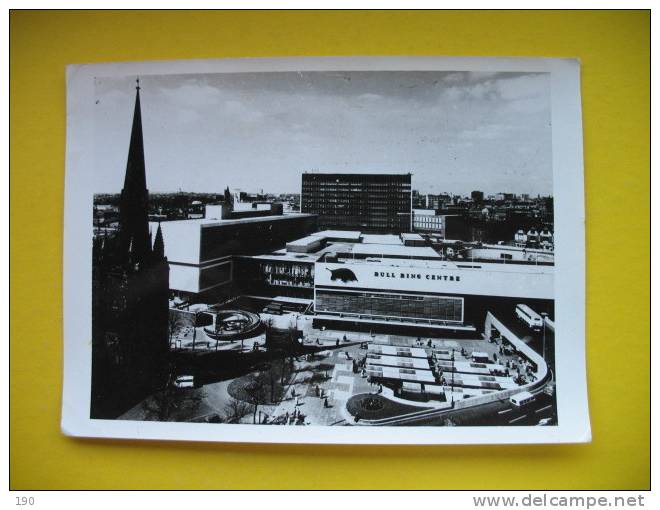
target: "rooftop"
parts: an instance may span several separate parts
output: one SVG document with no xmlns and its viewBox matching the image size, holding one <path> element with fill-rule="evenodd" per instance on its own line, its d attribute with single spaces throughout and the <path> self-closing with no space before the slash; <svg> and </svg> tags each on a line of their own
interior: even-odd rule
<svg viewBox="0 0 660 510">
<path fill-rule="evenodd" d="M 414 233 L 403 233 L 402 232 L 401 237 L 404 242 L 407 241 L 424 241 L 424 239 L 420 234 Z"/>
<path fill-rule="evenodd" d="M 317 242 L 319 242 L 323 239 L 317 234 L 311 234 L 311 235 L 292 241 L 288 242 L 286 246 L 299 246 L 301 247 L 310 245 Z"/>
<path fill-rule="evenodd" d="M 338 239 L 356 242 L 360 242 L 360 239 L 362 235 L 360 231 L 329 230 L 325 230 L 311 234 L 311 236 L 328 238 L 329 239 Z"/>
<path fill-rule="evenodd" d="M 316 172 L 318 171 L 309 172 L 305 171 L 302 175 L 316 175 L 328 177 L 332 177 L 334 176 L 346 178 L 347 177 L 359 177 L 376 178 L 399 177 L 408 177 L 413 175 L 410 173 L 348 173 L 326 172 Z"/>
<path fill-rule="evenodd" d="M 362 234 L 362 242 L 366 244 L 389 245 L 403 245 L 403 241 L 399 235 L 387 234 L 382 235 L 378 234 Z"/>
<path fill-rule="evenodd" d="M 266 222 L 289 220 L 291 219 L 314 216 L 313 214 L 303 213 L 288 213 L 290 214 L 249 217 L 242 218 L 222 219 L 209 218 L 191 219 L 175 220 L 160 223 L 163 227 L 168 226 L 174 226 L 177 228 L 188 227 L 192 228 L 231 225 L 251 223 Z"/>
<path fill-rule="evenodd" d="M 248 258 L 263 260 L 278 261 L 301 262 L 313 263 L 319 259 L 320 255 L 319 253 L 304 253 L 288 252 L 283 249 L 266 254 L 245 256 Z"/>
<path fill-rule="evenodd" d="M 430 259 L 440 259 L 441 257 L 432 247 L 412 247 L 401 244 L 397 245 L 387 244 L 358 244 L 353 247 L 352 253 L 357 254 L 379 256 L 385 258 L 388 256 L 405 257 L 420 257 Z"/>
</svg>

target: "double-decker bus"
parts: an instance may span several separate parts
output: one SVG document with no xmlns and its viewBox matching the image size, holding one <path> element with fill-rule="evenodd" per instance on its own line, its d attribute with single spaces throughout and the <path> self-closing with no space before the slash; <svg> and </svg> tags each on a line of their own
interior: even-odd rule
<svg viewBox="0 0 660 510">
<path fill-rule="evenodd" d="M 528 325 L 528 327 L 535 331 L 539 331 L 543 326 L 543 319 L 541 316 L 528 306 L 524 304 L 518 304 L 515 311 L 517 317 Z"/>
</svg>

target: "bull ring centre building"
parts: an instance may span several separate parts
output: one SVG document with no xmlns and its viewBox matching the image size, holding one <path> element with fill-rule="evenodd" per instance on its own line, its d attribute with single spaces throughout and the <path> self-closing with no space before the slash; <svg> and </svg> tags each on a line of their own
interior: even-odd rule
<svg viewBox="0 0 660 510">
<path fill-rule="evenodd" d="M 498 258 L 497 253 L 490 259 L 447 261 L 418 234 L 379 235 L 350 231 L 325 230 L 288 242 L 285 248 L 265 254 L 235 256 L 234 266 L 235 292 L 248 295 L 290 296 L 312 300 L 315 325 L 375 332 L 410 332 L 411 327 L 420 329 L 420 333 L 473 332 L 483 325 L 487 312 L 512 312 L 516 304 L 525 303 L 554 317 L 553 263 L 518 263 Z"/>
<path fill-rule="evenodd" d="M 216 303 L 239 295 L 292 297 L 310 301 L 316 325 L 375 332 L 410 332 L 411 328 L 418 328 L 421 334 L 448 332 L 473 332 L 483 324 L 487 312 L 510 311 L 519 303 L 526 303 L 539 312 L 546 312 L 553 318 L 553 264 L 546 261 L 542 263 L 513 262 L 494 253 L 491 258 L 484 258 L 484 248 L 479 248 L 479 259 L 445 260 L 422 235 L 413 233 L 391 234 L 368 234 L 356 231 L 327 230 L 316 232 L 315 216 L 306 214 L 278 215 L 252 217 L 176 221 L 161 223 L 170 271 L 170 292 L 190 302 Z M 495 246 L 489 249 L 494 252 L 507 248 Z"/>
</svg>

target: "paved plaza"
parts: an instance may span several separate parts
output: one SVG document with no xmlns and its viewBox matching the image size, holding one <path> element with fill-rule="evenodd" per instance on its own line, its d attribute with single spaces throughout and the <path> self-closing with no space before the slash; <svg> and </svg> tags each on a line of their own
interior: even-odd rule
<svg viewBox="0 0 660 510">
<path fill-rule="evenodd" d="M 286 374 L 270 375 L 271 385 L 270 398 L 263 398 L 257 405 L 243 394 L 237 396 L 236 388 L 249 383 L 264 370 L 263 366 L 237 378 L 210 383 L 198 388 L 175 388 L 152 396 L 126 413 L 123 419 L 162 419 L 176 421 L 255 423 L 297 426 L 304 425 L 358 425 L 361 417 L 368 418 L 370 413 L 357 413 L 352 403 L 353 415 L 348 411 L 347 404 L 352 397 L 363 399 L 370 395 L 388 404 L 389 412 L 395 415 L 427 410 L 450 410 L 453 402 L 472 396 L 484 395 L 493 391 L 459 387 L 464 382 L 468 385 L 483 378 L 479 370 L 488 375 L 487 369 L 474 368 L 472 352 L 482 353 L 512 374 L 496 378 L 487 375 L 486 379 L 498 381 L 505 388 L 515 388 L 514 376 L 525 371 L 517 355 L 503 354 L 501 345 L 481 338 L 461 339 L 421 337 L 417 336 L 363 333 L 312 327 L 313 317 L 295 313 L 276 315 L 261 313 L 262 320 L 279 329 L 296 329 L 302 333 L 302 345 L 315 352 L 289 357 Z M 439 379 L 426 389 L 436 388 L 434 394 L 428 393 L 424 399 L 405 398 L 386 384 L 369 383 L 366 363 L 368 352 L 380 352 L 381 346 L 398 349 L 410 348 L 420 354 L 422 365 L 428 356 Z M 236 353 L 266 350 L 265 332 L 244 340 L 218 341 L 206 335 L 203 327 L 189 327 L 180 328 L 173 337 L 171 345 L 173 351 L 219 352 L 230 351 Z M 285 361 L 272 360 L 265 370 L 281 366 L 283 371 Z M 231 415 L 232 405 L 242 407 L 242 413 Z M 278 378 L 277 392 L 273 392 L 272 380 Z M 464 373 L 442 370 L 443 365 Z"/>
</svg>

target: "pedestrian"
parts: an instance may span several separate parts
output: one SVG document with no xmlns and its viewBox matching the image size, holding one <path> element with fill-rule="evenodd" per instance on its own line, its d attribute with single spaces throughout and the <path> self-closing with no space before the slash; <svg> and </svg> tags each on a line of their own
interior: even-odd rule
<svg viewBox="0 0 660 510">
<path fill-rule="evenodd" d="M 340 342 L 339 338 L 337 338 L 336 341 L 336 346 L 339 346 Z"/>
<path fill-rule="evenodd" d="M 327 397 L 325 397 L 324 400 L 324 408 L 328 408 L 329 406 Z"/>
</svg>

